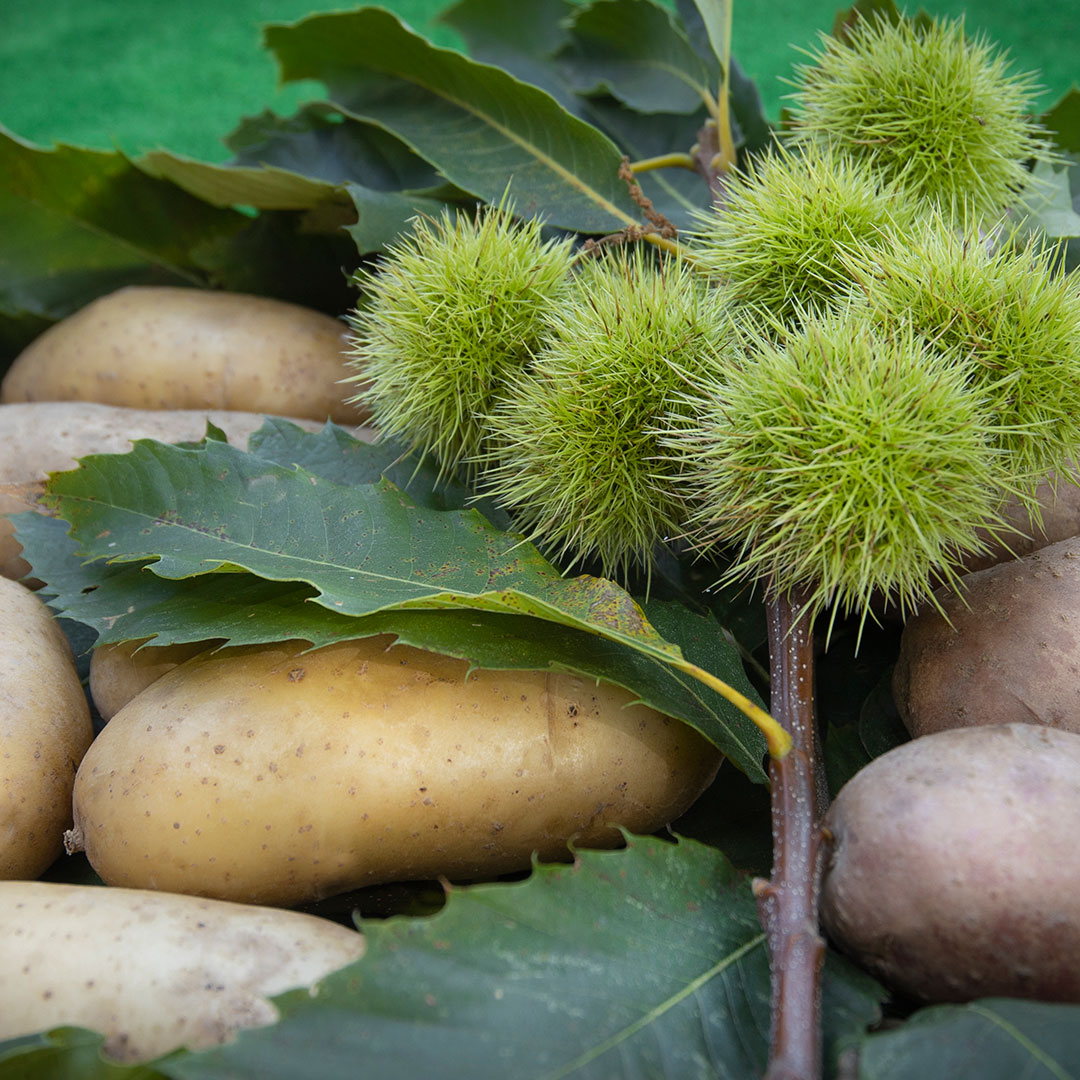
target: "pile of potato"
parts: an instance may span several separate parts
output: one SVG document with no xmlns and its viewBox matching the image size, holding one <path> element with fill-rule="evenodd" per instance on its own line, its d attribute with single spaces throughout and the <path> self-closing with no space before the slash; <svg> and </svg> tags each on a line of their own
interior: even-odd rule
<svg viewBox="0 0 1080 1080">
<path fill-rule="evenodd" d="M 386 635 L 309 650 L 303 641 L 228 649 L 209 642 L 163 648 L 137 641 L 94 651 L 89 688 L 105 727 L 96 739 L 70 648 L 44 604 L 19 579 L 32 572 L 0 521 L 0 815 L 0 935 L 8 943 L 0 976 L 0 1039 L 73 1022 L 105 1033 L 107 1055 L 141 1061 L 181 1045 L 208 1046 L 275 1018 L 271 995 L 313 982 L 363 955 L 362 934 L 285 908 L 374 883 L 435 878 L 484 879 L 565 855 L 570 836 L 584 847 L 619 843 L 619 827 L 650 833 L 679 816 L 714 778 L 720 755 L 691 728 L 638 704 L 622 689 L 555 672 L 469 672 L 467 663 L 402 645 Z M 1080 819 L 1080 556 L 1078 498 L 1048 505 L 1042 534 L 1011 552 L 1000 546 L 958 591 L 938 591 L 943 614 L 928 609 L 907 622 L 895 674 L 895 698 L 914 740 L 875 760 L 844 787 L 825 819 L 830 852 L 822 892 L 822 923 L 833 941 L 901 993 L 923 1001 L 960 1001 L 993 994 L 1080 1002 L 1080 862 L 1072 839 Z M 317 429 L 327 418 L 354 426 L 365 418 L 347 399 L 340 322 L 273 301 L 180 289 L 127 289 L 96 302 L 41 337 L 14 363 L 0 389 L 0 481 L 9 484 L 0 514 L 30 508 L 29 486 L 91 452 L 123 452 L 133 438 L 200 439 L 208 418 L 240 445 L 269 412 Z M 35 882 L 65 847 L 84 852 L 109 889 Z"/>
<path fill-rule="evenodd" d="M 243 446 L 266 414 L 285 417 L 313 431 L 329 420 L 353 427 L 363 424 L 368 414 L 349 401 L 362 387 L 342 381 L 350 374 L 343 355 L 345 323 L 318 312 L 268 298 L 184 288 L 131 286 L 98 299 L 38 337 L 16 358 L 0 384 L 0 482 L 9 488 L 0 497 L 0 575 L 19 580 L 29 572 L 7 515 L 33 509 L 33 501 L 16 489 L 43 480 L 51 472 L 73 468 L 76 459 L 91 453 L 125 453 L 133 439 L 150 438 L 168 442 L 197 440 L 205 436 L 207 419 L 224 432 L 231 442 Z"/>
<path fill-rule="evenodd" d="M 265 996 L 314 979 L 361 954 L 360 935 L 312 917 L 226 903 L 290 905 L 378 882 L 434 878 L 482 878 L 529 867 L 534 852 L 547 859 L 565 856 L 570 836 L 585 847 L 619 843 L 618 826 L 649 833 L 678 816 L 713 779 L 720 756 L 691 728 L 640 705 L 619 688 L 553 672 L 473 672 L 466 663 L 402 645 L 385 636 L 305 651 L 305 643 L 200 651 L 176 664 L 146 650 L 152 674 L 168 669 L 143 689 L 138 653 L 125 657 L 137 689 L 92 743 L 89 713 L 66 640 L 38 597 L 18 583 L 0 580 L 0 626 L 24 628 L 0 681 L 4 750 L 0 877 L 33 878 L 58 855 L 67 825 L 68 850 L 83 847 L 96 871 L 113 890 L 8 882 L 0 891 L 0 933 L 18 940 L 0 972 L 0 1039 L 62 1023 L 85 1023 L 107 1034 L 109 1051 L 123 1057 L 147 1057 L 176 1045 L 222 1041 L 237 1027 L 273 1020 Z M 191 1005 L 157 1014 L 161 995 L 185 994 Z M 66 956 L 63 964 L 43 962 L 45 942 Z M 309 957 L 307 964 L 278 967 L 277 954 Z M 125 694 L 115 678 L 105 678 L 114 707 Z M 231 993 L 199 993 L 198 987 L 221 985 Z M 163 1024 L 162 1015 L 185 1018 L 186 1026 Z M 277 952 L 263 962 L 269 933 Z M 222 921 L 221 932 L 206 931 L 210 919 Z M 54 928 L 42 929 L 42 909 Z"/>
<path fill-rule="evenodd" d="M 529 868 L 533 856 L 564 858 L 570 837 L 583 846 L 617 845 L 621 828 L 652 832 L 678 816 L 713 779 L 719 753 L 691 728 L 638 704 L 621 688 L 555 672 L 471 672 L 467 663 L 399 644 L 387 635 L 307 651 L 306 642 L 218 649 L 209 642 L 163 649 L 137 642 L 95 651 L 89 688 L 106 726 L 96 738 L 68 642 L 40 599 L 22 583 L 0 577 L 0 711 L 0 935 L 8 943 L 0 973 L 0 1039 L 72 1022 L 102 1031 L 110 1057 L 140 1061 L 180 1045 L 203 1046 L 227 1040 L 238 1028 L 273 1022 L 270 995 L 315 981 L 363 954 L 362 935 L 324 919 L 277 909 L 374 883 L 435 878 L 483 878 Z M 138 436 L 173 441 L 201 438 L 208 418 L 239 443 L 271 412 L 317 427 L 327 418 L 354 423 L 363 418 L 343 400 L 358 387 L 342 387 L 340 325 L 333 319 L 262 299 L 171 289 L 128 289 L 98 301 L 41 337 L 14 363 L 3 383 L 0 436 L 7 481 L 31 483 L 91 452 L 121 452 Z M 35 881 L 65 846 L 83 850 L 109 889 Z M 30 573 L 11 536 L 0 535 L 0 556 L 9 579 Z M 0 511 L 26 510 L 16 495 Z"/>
<path fill-rule="evenodd" d="M 1022 558 L 1003 560 L 966 576 L 958 589 L 944 587 L 935 594 L 941 609 L 926 608 L 906 623 L 894 675 L 894 699 L 913 740 L 872 761 L 842 789 L 825 819 L 831 845 L 822 894 L 822 921 L 832 940 L 894 989 L 923 1002 L 960 1002 L 993 995 L 1080 1002 L 1080 857 L 1074 840 L 1080 824 L 1080 536 L 1033 549 Z M 1077 500 L 1074 487 L 1049 519 L 1067 521 Z"/>
</svg>

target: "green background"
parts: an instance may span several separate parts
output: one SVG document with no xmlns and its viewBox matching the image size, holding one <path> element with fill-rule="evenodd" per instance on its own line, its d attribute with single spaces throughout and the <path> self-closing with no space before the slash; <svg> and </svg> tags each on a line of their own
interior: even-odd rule
<svg viewBox="0 0 1080 1080">
<path fill-rule="evenodd" d="M 244 116 L 269 107 L 285 112 L 301 100 L 320 96 L 317 83 L 278 87 L 273 59 L 260 48 L 260 26 L 266 22 L 295 20 L 315 11 L 336 9 L 336 5 L 314 6 L 307 0 L 0 0 L 0 123 L 22 137 L 45 145 L 62 140 L 105 149 L 119 147 L 131 153 L 162 148 L 220 162 L 229 156 L 219 140 Z M 1007 46 L 1018 69 L 1039 71 L 1046 90 L 1039 104 L 1050 105 L 1080 76 L 1080 64 L 1074 54 L 1080 34 L 1080 4 L 1075 0 L 996 0 L 968 5 L 960 0 L 926 0 L 931 13 L 967 17 L 967 24 Z M 785 88 L 780 81 L 799 58 L 798 49 L 813 46 L 818 30 L 830 28 L 836 0 L 736 0 L 734 50 L 747 72 L 758 80 L 770 117 L 777 118 Z M 431 26 L 430 17 L 448 5 L 441 0 L 388 0 L 384 5 L 443 45 L 459 44 L 449 29 Z M 511 9 L 530 0 L 506 0 Z"/>
</svg>

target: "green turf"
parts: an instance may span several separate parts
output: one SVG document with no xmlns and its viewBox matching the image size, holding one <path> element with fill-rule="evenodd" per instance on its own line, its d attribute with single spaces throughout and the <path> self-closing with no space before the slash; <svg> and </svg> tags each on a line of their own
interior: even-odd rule
<svg viewBox="0 0 1080 1080">
<path fill-rule="evenodd" d="M 44 145 L 59 140 L 103 148 L 118 146 L 132 153 L 160 147 L 216 161 L 227 156 L 219 140 L 243 116 L 269 107 L 286 111 L 301 100 L 319 95 L 317 83 L 278 88 L 272 58 L 259 47 L 259 27 L 266 22 L 294 20 L 317 10 L 334 10 L 334 4 L 314 8 L 309 0 L 17 0 L 0 0 L 0 122 L 21 136 Z M 967 10 L 968 27 L 982 29 L 1009 48 L 1018 68 L 1040 70 L 1046 90 L 1041 103 L 1049 105 L 1080 76 L 1080 61 L 1074 54 L 1080 35 L 1080 4 L 1073 0 L 985 0 Z M 735 0 L 735 51 L 747 71 L 758 80 L 770 115 L 776 118 L 785 89 L 780 81 L 798 55 L 795 49 L 812 45 L 817 29 L 829 27 L 837 4 L 831 0 Z M 389 0 L 385 5 L 444 46 L 457 44 L 446 28 L 430 28 L 429 18 L 444 6 L 443 0 Z M 934 13 L 958 16 L 969 6 L 959 0 L 930 0 L 924 5 Z M 506 0 L 510 7 L 528 0 Z"/>
</svg>

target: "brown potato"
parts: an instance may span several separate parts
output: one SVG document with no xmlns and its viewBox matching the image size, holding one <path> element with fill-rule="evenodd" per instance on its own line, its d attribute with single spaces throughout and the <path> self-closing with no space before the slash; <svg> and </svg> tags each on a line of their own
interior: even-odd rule
<svg viewBox="0 0 1080 1080">
<path fill-rule="evenodd" d="M 305 651 L 303 642 L 202 653 L 164 675 L 117 713 L 96 740 L 76 779 L 71 847 L 83 847 L 95 869 L 108 884 L 155 888 L 258 903 L 291 905 L 370 884 L 412 879 L 485 877 L 527 868 L 535 851 L 547 859 L 563 857 L 570 836 L 586 847 L 619 843 L 618 824 L 637 832 L 654 831 L 675 818 L 702 792 L 719 768 L 720 754 L 690 727 L 637 704 L 626 690 L 573 675 L 531 671 L 478 671 L 469 675 L 467 662 L 392 643 L 387 635 Z"/>
<path fill-rule="evenodd" d="M 0 1041 L 63 1025 L 88 1027 L 105 1035 L 104 1054 L 108 1059 L 129 1062 L 151 1059 L 181 1046 L 197 1049 L 229 1042 L 239 1030 L 275 1023 L 279 1013 L 269 998 L 293 988 L 304 987 L 360 958 L 365 948 L 362 935 L 336 923 L 310 915 L 157 892 L 35 882 L 0 882 L 0 937 L 5 943 L 0 975 Z"/>
<path fill-rule="evenodd" d="M 1050 545 L 1080 534 L 1080 489 L 1077 471 L 1075 467 L 1062 475 L 1054 474 L 1036 487 L 1035 497 L 1040 509 L 1040 522 L 1034 522 L 1028 509 L 1016 497 L 1010 497 L 999 512 L 1006 526 L 1016 531 L 1003 531 L 993 535 L 982 530 L 989 546 L 985 552 L 967 557 L 964 561 L 964 571 L 970 573 L 1019 558 Z"/>
<path fill-rule="evenodd" d="M 948 618 L 928 607 L 906 623 L 893 679 L 894 695 L 901 718 L 914 737 L 953 727 L 1020 722 L 1044 724 L 1080 733 L 1080 537 L 1045 547 L 1029 555 L 965 576 L 960 593 L 944 587 L 935 594 Z"/>
<path fill-rule="evenodd" d="M 366 414 L 346 401 L 360 388 L 341 381 L 350 374 L 343 355 L 345 325 L 337 319 L 300 306 L 269 298 L 192 288 L 130 286 L 96 300 L 39 336 L 16 359 L 0 384 L 0 402 L 81 400 L 135 408 L 238 410 L 358 425 Z"/>
<path fill-rule="evenodd" d="M 71 822 L 71 800 L 75 771 L 93 737 L 89 711 L 67 639 L 43 602 L 21 584 L 0 578 L 0 879 L 37 878 L 62 852 L 64 831 Z"/>
<path fill-rule="evenodd" d="M 843 787 L 824 820 L 834 838 L 821 893 L 822 922 L 831 940 L 894 989 L 929 1002 L 960 1002 L 991 995 L 1080 1002 L 1080 861 L 1075 842 L 1080 813 L 1080 735 L 1021 723 L 942 732 L 909 742 L 872 761 Z"/>
<path fill-rule="evenodd" d="M 1011 495 L 998 510 L 1003 524 L 994 531 L 979 528 L 978 534 L 986 546 L 983 551 L 966 555 L 956 569 L 957 574 L 968 574 L 1020 558 L 1053 544 L 1080 535 L 1080 473 L 1075 466 L 1066 473 L 1052 475 L 1037 487 L 1034 494 L 1039 507 L 1039 523 L 1033 522 L 1029 508 Z M 877 594 L 872 601 L 872 607 L 877 617 L 892 623 L 904 622 L 900 609 L 889 599 Z M 937 574 L 932 584 L 944 587 L 946 581 Z"/>
<path fill-rule="evenodd" d="M 265 418 L 258 413 L 209 410 L 145 410 L 82 402 L 43 402 L 0 405 L 0 483 L 18 484 L 44 480 L 50 472 L 74 469 L 77 458 L 93 453 L 127 453 L 133 439 L 151 438 L 164 442 L 196 441 L 205 435 L 208 420 L 224 432 L 232 444 L 245 447 L 250 434 L 262 426 Z M 20 557 L 21 548 L 7 515 L 34 509 L 34 504 L 15 494 L 0 494 L 0 575 L 18 580 L 31 572 L 28 563 Z M 314 432 L 322 428 L 321 422 L 290 418 L 292 422 Z M 358 438 L 372 437 L 365 428 L 352 432 Z"/>
</svg>

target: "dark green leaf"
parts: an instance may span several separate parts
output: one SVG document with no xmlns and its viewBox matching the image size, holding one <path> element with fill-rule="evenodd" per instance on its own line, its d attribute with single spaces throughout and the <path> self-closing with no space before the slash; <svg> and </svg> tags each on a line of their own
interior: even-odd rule
<svg viewBox="0 0 1080 1080">
<path fill-rule="evenodd" d="M 71 855 L 64 854 L 43 873 L 39 880 L 66 884 L 81 885 L 104 886 L 104 882 L 93 869 L 85 855 L 81 853 Z"/>
<path fill-rule="evenodd" d="M 568 41 L 567 21 L 579 8 L 569 0 L 532 0 L 528 5 L 516 5 L 511 10 L 505 0 L 459 0 L 438 15 L 437 20 L 454 28 L 464 39 L 472 55 L 486 63 L 502 65 L 499 58 L 502 51 L 539 57 L 551 57 Z"/>
<path fill-rule="evenodd" d="M 267 177 L 300 177 L 295 193 L 283 178 L 288 194 L 296 198 L 310 191 L 313 207 L 342 204 L 350 209 L 340 222 L 361 254 L 379 252 L 406 230 L 411 219 L 419 213 L 438 214 L 447 202 L 470 199 L 451 185 L 444 184 L 430 164 L 412 152 L 404 143 L 377 127 L 344 116 L 328 103 L 315 101 L 286 119 L 269 112 L 245 120 L 227 140 L 238 155 L 230 170 L 208 175 L 211 182 L 206 198 L 217 192 L 220 176 L 235 177 L 244 171 L 235 167 L 254 168 Z M 251 205 L 268 205 L 251 199 Z"/>
<path fill-rule="evenodd" d="M 686 568 L 687 587 L 693 592 L 701 595 L 723 626 L 729 630 L 742 649 L 751 654 L 766 645 L 768 634 L 764 600 L 761 592 L 744 583 L 728 583 L 717 585 L 730 567 L 730 561 L 693 559 L 687 554 L 683 559 L 690 564 Z"/>
<path fill-rule="evenodd" d="M 157 644 L 214 639 L 233 644 L 256 644 L 298 638 L 316 645 L 392 632 L 404 643 L 462 658 L 479 668 L 541 670 L 552 667 L 610 681 L 631 691 L 644 703 L 686 722 L 716 743 L 757 784 L 765 781 L 757 735 L 749 724 L 716 694 L 663 663 L 632 648 L 588 632 L 524 616 L 468 611 L 388 611 L 363 617 L 345 616 L 313 602 L 316 590 L 302 583 L 269 581 L 243 573 L 172 580 L 158 577 L 141 564 L 82 564 L 62 522 L 30 513 L 17 516 L 18 534 L 54 608 L 98 631 L 100 644 L 154 636 Z M 737 654 L 725 645 L 721 626 L 709 618 L 691 615 L 680 605 L 650 604 L 648 611 L 690 659 L 754 697 L 738 665 Z"/>
<path fill-rule="evenodd" d="M 315 996 L 297 991 L 276 999 L 283 1018 L 276 1026 L 242 1033 L 234 1044 L 167 1062 L 162 1069 L 177 1080 L 214 1080 L 256 1076 L 270 1080 L 316 1075 L 325 1080 L 365 1075 L 394 1080 L 436 1075 L 454 1080 L 553 1080 L 558 1077 L 634 1080 L 664 1076 L 682 1080 L 759 1077 L 765 1063 L 769 1021 L 769 980 L 765 948 L 749 886 L 716 851 L 687 840 L 676 844 L 632 836 L 624 852 L 581 852 L 573 865 L 542 865 L 523 883 L 454 889 L 443 911 L 428 919 L 393 919 L 364 925 L 369 947 L 362 961 L 324 980 Z M 831 1046 L 860 1031 L 877 1015 L 871 986 L 838 967 L 825 992 Z"/>
<path fill-rule="evenodd" d="M 726 761 L 721 767 L 714 782 L 682 817 L 671 823 L 671 831 L 720 849 L 741 872 L 767 878 L 771 872 L 773 857 L 769 791 L 766 786 L 755 783 Z"/>
<path fill-rule="evenodd" d="M 158 179 L 168 180 L 205 202 L 220 207 L 244 205 L 260 209 L 285 210 L 308 210 L 328 202 L 347 202 L 343 190 L 335 184 L 273 166 L 246 166 L 209 164 L 191 158 L 162 151 L 154 151 L 133 162 L 140 170 Z"/>
<path fill-rule="evenodd" d="M 714 57 L 722 67 L 727 64 L 730 57 L 732 16 L 731 0 L 691 0 L 695 9 Z M 694 28 L 687 23 L 687 32 L 692 33 Z"/>
<path fill-rule="evenodd" d="M 248 223 L 241 214 L 209 206 L 171 184 L 145 175 L 121 154 L 61 146 L 51 150 L 35 147 L 0 128 L 0 233 L 4 238 L 0 259 L 0 308 L 16 317 L 24 312 L 51 321 L 65 316 L 97 297 L 128 283 L 206 284 L 206 276 L 195 252 L 201 245 L 229 239 Z"/>
<path fill-rule="evenodd" d="M 756 83 L 747 75 L 733 56 L 730 60 L 731 70 L 729 92 L 729 105 L 734 121 L 733 127 L 737 145 L 740 151 L 740 164 L 745 153 L 758 153 L 773 143 L 773 133 L 765 115 L 761 95 Z"/>
<path fill-rule="evenodd" d="M 638 219 L 637 211 L 617 175 L 619 152 L 604 135 L 571 115 L 543 90 L 520 82 L 499 69 L 472 61 L 456 52 L 432 46 L 383 9 L 363 8 L 349 13 L 314 16 L 291 25 L 272 24 L 266 31 L 267 44 L 277 55 L 284 79 L 319 78 L 328 85 L 334 104 L 350 115 L 390 131 L 436 167 L 451 183 L 490 202 L 499 202 L 510 182 L 518 213 L 541 217 L 552 225 L 582 232 L 613 232 Z"/>
<path fill-rule="evenodd" d="M 374 253 L 384 248 L 408 230 L 411 220 L 419 215 L 438 216 L 447 204 L 443 200 L 418 193 L 383 191 L 369 188 L 350 182 L 344 185 L 355 209 L 356 223 L 346 226 L 346 231 L 352 238 L 359 253 Z"/>
<path fill-rule="evenodd" d="M 524 882 L 454 888 L 441 911 L 430 917 L 365 921 L 366 957 L 321 981 L 316 992 L 294 991 L 275 998 L 282 1020 L 271 1026 L 243 1031 L 232 1044 L 199 1052 L 179 1052 L 142 1066 L 110 1066 L 97 1057 L 101 1037 L 70 1027 L 0 1045 L 0 1079 L 13 1080 L 294 1080 L 301 1077 L 407 1080 L 433 1074 L 453 1080 L 513 1080 L 678 1078 L 756 1079 L 765 1063 L 769 1024 L 769 971 L 752 891 L 718 851 L 685 839 L 676 843 L 630 836 L 625 851 L 580 852 L 573 865 L 543 865 Z M 826 1062 L 878 1018 L 879 986 L 832 955 L 826 963 L 823 1004 Z"/>
<path fill-rule="evenodd" d="M 1077 171 L 1075 159 L 1071 159 L 1063 166 L 1039 161 L 1032 170 L 1036 183 L 1029 185 L 1020 203 L 1011 209 L 1010 215 L 1022 233 L 1057 239 L 1080 237 L 1080 197 L 1074 189 Z"/>
<path fill-rule="evenodd" d="M 1080 1076 L 1080 1006 L 1004 999 L 987 999 L 963 1005 L 947 1005 L 917 1011 L 906 1024 L 894 1030 L 867 1037 L 860 1051 L 859 1080 L 925 1080 L 929 1077 L 969 1077 L 984 1080 L 1074 1080 Z"/>
<path fill-rule="evenodd" d="M 387 608 L 465 607 L 545 617 L 615 635 L 667 656 L 666 648 L 627 595 L 611 583 L 589 578 L 563 579 L 528 543 L 495 529 L 475 511 L 432 512 L 419 507 L 391 484 L 351 487 L 332 483 L 304 469 L 282 468 L 214 440 L 195 450 L 140 439 L 129 454 L 86 456 L 76 470 L 52 476 L 44 502 L 73 525 L 73 533 L 87 555 L 124 562 L 154 559 L 153 573 L 173 578 L 241 568 L 273 580 L 307 581 L 319 590 L 319 603 L 345 614 L 363 615 Z"/>
<path fill-rule="evenodd" d="M 828 650 L 818 663 L 819 715 L 825 730 L 825 767 L 831 793 L 835 795 L 846 782 L 872 760 L 908 739 L 908 735 L 899 717 L 892 695 L 892 673 L 899 646 L 900 627 L 894 625 L 862 630 L 850 624 L 843 624 L 834 635 Z"/>
<path fill-rule="evenodd" d="M 430 164 L 415 154 L 402 142 L 380 128 L 344 116 L 327 102 L 312 102 L 290 117 L 280 117 L 268 110 L 257 116 L 246 118 L 225 140 L 236 156 L 232 164 L 244 166 L 272 166 L 335 184 L 350 181 L 381 191 L 429 188 L 440 181 Z"/>
<path fill-rule="evenodd" d="M 235 291 L 277 297 L 337 316 L 355 306 L 356 290 L 349 279 L 360 261 L 357 250 L 346 230 L 356 219 L 356 212 L 350 201 L 347 205 L 331 204 L 309 211 L 264 211 L 253 219 L 244 217 L 245 227 L 228 241 L 213 242 L 200 246 L 197 255 L 215 286 Z"/>
<path fill-rule="evenodd" d="M 545 90 L 571 113 L 582 116 L 581 104 L 568 84 L 564 72 L 551 59 L 570 40 L 565 22 L 577 8 L 567 0 L 535 0 L 515 6 L 509 18 L 505 0 L 461 0 L 439 15 L 439 21 L 451 26 L 463 37 L 473 59 L 501 68 L 520 80 Z"/>
<path fill-rule="evenodd" d="M 836 725 L 844 726 L 857 724 L 867 698 L 894 663 L 899 647 L 900 628 L 894 625 L 878 628 L 863 628 L 856 619 L 838 623 L 832 629 L 827 648 L 816 663 L 818 688 L 817 705 L 821 716 Z"/>
<path fill-rule="evenodd" d="M 0 375 L 4 372 L 17 355 L 36 337 L 52 325 L 53 320 L 24 310 L 12 310 L 0 303 Z M 2 259 L 0 259 L 0 268 L 2 268 Z"/>
<path fill-rule="evenodd" d="M 341 269 L 357 262 L 354 248 L 341 228 L 347 221 L 321 222 L 310 213 L 273 212 L 254 219 L 235 210 L 210 205 L 167 180 L 150 176 L 121 154 L 61 146 L 53 150 L 38 149 L 0 130 L 0 231 L 5 237 L 0 259 L 0 339 L 24 346 L 31 332 L 69 314 L 102 295 L 128 284 L 208 285 L 290 299 L 336 313 L 348 307 L 353 294 Z M 342 205 L 349 222 L 356 220 L 350 200 Z"/>
<path fill-rule="evenodd" d="M 429 457 L 419 461 L 401 444 L 384 438 L 373 444 L 358 440 L 346 430 L 329 422 L 320 433 L 312 433 L 282 418 L 266 417 L 261 428 L 249 437 L 248 451 L 283 466 L 301 465 L 317 475 L 341 484 L 372 484 L 384 478 L 405 492 L 417 505 L 438 510 L 457 510 L 469 505 L 478 508 L 488 521 L 500 529 L 510 529 L 510 515 L 489 499 L 475 497 L 470 489 L 454 478 L 440 478 L 440 469 Z"/>
<path fill-rule="evenodd" d="M 859 716 L 858 725 L 859 736 L 866 753 L 871 760 L 908 741 L 910 736 L 900 718 L 892 692 L 892 667 L 883 673 L 878 683 L 866 698 Z"/>
<path fill-rule="evenodd" d="M 707 97 L 715 95 L 719 66 L 708 67 L 689 43 L 671 12 L 650 0 L 599 0 L 578 10 L 571 24 L 571 38 L 558 57 L 576 93 L 586 94 L 606 91 L 640 113 L 698 113 Z"/>
<path fill-rule="evenodd" d="M 160 641 L 218 638 L 248 642 L 300 637 L 318 643 L 391 631 L 420 646 L 468 658 L 481 667 L 545 668 L 551 663 L 623 684 L 657 707 L 694 725 L 755 780 L 762 781 L 763 740 L 752 723 L 715 693 L 669 665 L 681 655 L 753 697 L 736 652 L 712 617 L 693 615 L 682 606 L 652 602 L 644 614 L 629 595 L 612 583 L 586 576 L 566 580 L 519 536 L 495 528 L 474 510 L 434 510 L 416 505 L 392 484 L 359 482 L 387 464 L 388 448 L 360 444 L 332 426 L 307 440 L 286 423 L 271 422 L 252 455 L 215 440 L 193 450 L 140 440 L 129 454 L 85 457 L 77 470 L 52 477 L 48 499 L 71 526 L 75 541 L 56 537 L 57 527 L 30 514 L 17 520 L 27 556 L 65 614 L 94 626 L 108 642 L 158 634 Z M 80 566 L 75 549 L 110 564 Z M 314 468 L 290 468 L 310 455 Z M 553 625 L 537 628 L 524 614 Z"/>
<path fill-rule="evenodd" d="M 1050 132 L 1057 147 L 1071 154 L 1080 154 L 1080 89 L 1074 84 L 1040 119 L 1044 127 Z"/>
<path fill-rule="evenodd" d="M 831 32 L 833 36 L 842 41 L 846 39 L 848 29 L 861 20 L 883 19 L 891 23 L 897 23 L 904 17 L 893 0 L 858 0 L 849 7 L 836 12 Z"/>
<path fill-rule="evenodd" d="M 829 724 L 825 733 L 824 748 L 824 761 L 829 794 L 835 797 L 847 782 L 872 760 L 864 746 L 857 729 L 853 726 L 845 726 Z"/>
</svg>

